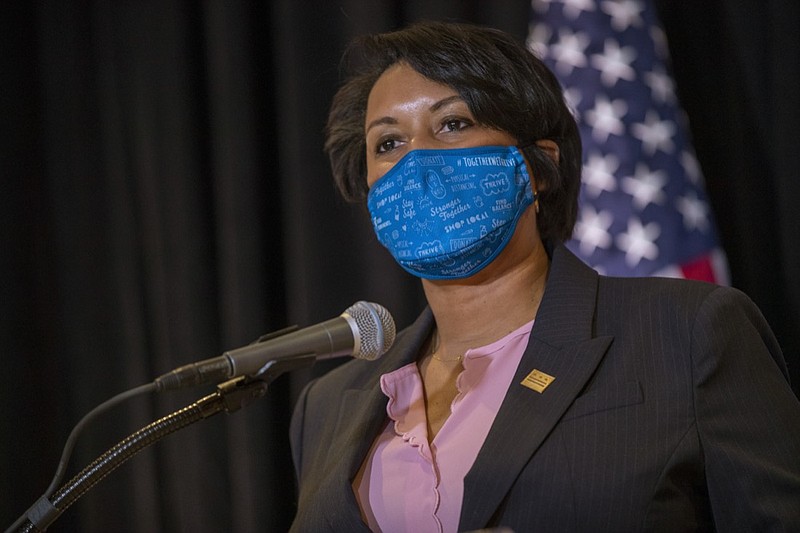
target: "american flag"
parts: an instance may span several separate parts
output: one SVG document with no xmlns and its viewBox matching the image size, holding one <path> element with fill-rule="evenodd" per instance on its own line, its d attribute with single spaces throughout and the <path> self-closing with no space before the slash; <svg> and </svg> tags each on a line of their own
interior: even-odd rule
<svg viewBox="0 0 800 533">
<path fill-rule="evenodd" d="M 727 261 L 719 245 L 714 222 L 705 194 L 702 173 L 689 141 L 687 119 L 679 106 L 669 70 L 669 57 L 665 36 L 658 21 L 653 3 L 646 0 L 533 0 L 528 45 L 554 71 L 564 87 L 566 99 L 578 120 L 583 144 L 584 161 L 578 222 L 568 247 L 596 270 L 610 275 L 631 276 L 653 275 L 690 278 L 728 284 Z"/>
</svg>

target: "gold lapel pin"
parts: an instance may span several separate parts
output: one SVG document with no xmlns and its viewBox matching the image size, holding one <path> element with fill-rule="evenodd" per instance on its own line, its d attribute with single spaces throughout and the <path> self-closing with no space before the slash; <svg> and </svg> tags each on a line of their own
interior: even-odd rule
<svg viewBox="0 0 800 533">
<path fill-rule="evenodd" d="M 536 369 L 534 369 L 525 377 L 521 383 L 524 386 L 541 394 L 555 379 L 555 377 L 547 374 Z"/>
</svg>

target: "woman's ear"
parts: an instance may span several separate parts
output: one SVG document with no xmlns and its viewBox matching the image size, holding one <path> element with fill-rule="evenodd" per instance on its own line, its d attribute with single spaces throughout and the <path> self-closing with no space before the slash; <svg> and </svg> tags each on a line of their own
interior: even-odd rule
<svg viewBox="0 0 800 533">
<path fill-rule="evenodd" d="M 556 166 L 558 166 L 560 158 L 560 153 L 558 145 L 553 141 L 549 139 L 542 139 L 535 142 L 536 146 L 544 151 L 551 159 Z M 546 187 L 541 188 L 537 188 L 537 184 L 534 176 L 532 174 L 531 181 L 533 190 L 535 197 L 535 207 L 536 213 L 539 213 L 538 196 L 538 191 L 546 189 Z"/>
<path fill-rule="evenodd" d="M 560 153 L 558 145 L 553 141 L 549 139 L 543 139 L 535 142 L 536 145 L 541 149 L 545 151 L 552 160 L 557 167 L 560 160 Z"/>
</svg>

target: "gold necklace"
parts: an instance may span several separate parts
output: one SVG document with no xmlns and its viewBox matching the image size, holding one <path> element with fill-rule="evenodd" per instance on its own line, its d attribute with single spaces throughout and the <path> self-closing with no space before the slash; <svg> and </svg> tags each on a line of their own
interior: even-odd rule
<svg viewBox="0 0 800 533">
<path fill-rule="evenodd" d="M 439 341 L 438 336 L 438 332 L 434 330 L 434 336 L 431 343 L 430 354 L 432 358 L 438 361 L 445 363 L 458 363 L 462 361 L 464 355 L 460 355 L 456 358 L 452 359 L 443 359 L 437 355 Z"/>
</svg>

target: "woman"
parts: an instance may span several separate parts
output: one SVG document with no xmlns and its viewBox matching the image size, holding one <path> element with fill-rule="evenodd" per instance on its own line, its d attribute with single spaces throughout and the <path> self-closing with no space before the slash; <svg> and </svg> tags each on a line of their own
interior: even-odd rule
<svg viewBox="0 0 800 533">
<path fill-rule="evenodd" d="M 800 405 L 790 390 L 781 350 L 756 307 L 740 292 L 703 283 L 658 279 L 617 279 L 598 276 L 560 244 L 570 237 L 576 217 L 581 158 L 578 130 L 551 72 L 519 43 L 497 31 L 452 24 L 428 23 L 356 41 L 359 70 L 339 91 L 332 106 L 326 147 L 339 188 L 350 199 L 366 199 L 378 238 L 404 269 L 420 277 L 429 306 L 381 359 L 373 362 L 351 361 L 310 384 L 300 397 L 292 423 L 293 453 L 300 486 L 295 531 L 458 531 L 507 526 L 515 531 L 800 530 Z"/>
</svg>

